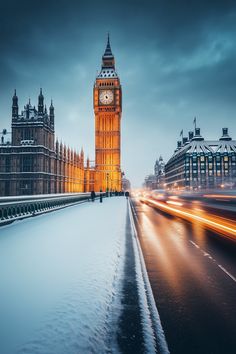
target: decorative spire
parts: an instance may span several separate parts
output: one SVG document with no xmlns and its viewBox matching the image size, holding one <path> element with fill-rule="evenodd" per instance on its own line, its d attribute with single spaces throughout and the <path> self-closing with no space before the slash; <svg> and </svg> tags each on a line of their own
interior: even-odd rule
<svg viewBox="0 0 236 354">
<path fill-rule="evenodd" d="M 44 102 L 44 97 L 42 93 L 42 88 L 40 88 L 40 93 L 38 97 L 38 112 L 39 114 L 43 114 Z"/>
<path fill-rule="evenodd" d="M 103 58 L 106 57 L 113 57 L 113 55 L 111 50 L 110 41 L 110 37 L 108 32 L 107 43 L 104 55 L 103 54 Z"/>
<path fill-rule="evenodd" d="M 91 167 L 90 166 L 90 160 L 88 156 L 87 158 L 87 168 Z"/>
<path fill-rule="evenodd" d="M 84 161 L 84 151 L 82 146 L 80 154 L 82 160 L 83 159 Z"/>
<path fill-rule="evenodd" d="M 50 123 L 52 129 L 54 130 L 54 108 L 52 98 L 51 100 L 51 104 L 49 108 Z"/>
<path fill-rule="evenodd" d="M 110 41 L 110 37 L 108 33 L 107 42 L 106 48 L 104 54 L 102 58 L 102 69 L 115 69 L 115 61 L 114 56 L 111 50 Z"/>
<path fill-rule="evenodd" d="M 55 149 L 58 154 L 59 151 L 59 144 L 58 137 L 56 137 L 55 145 Z"/>
<path fill-rule="evenodd" d="M 51 118 L 52 117 L 54 117 L 54 109 L 53 102 L 51 99 L 51 103 L 49 109 Z"/>
<path fill-rule="evenodd" d="M 40 99 L 44 99 L 44 97 L 42 93 L 42 88 L 40 88 L 40 92 L 38 98 Z"/>
<path fill-rule="evenodd" d="M 16 94 L 16 88 L 14 91 L 14 94 L 12 98 L 12 118 L 17 118 L 18 116 L 18 98 Z"/>
</svg>

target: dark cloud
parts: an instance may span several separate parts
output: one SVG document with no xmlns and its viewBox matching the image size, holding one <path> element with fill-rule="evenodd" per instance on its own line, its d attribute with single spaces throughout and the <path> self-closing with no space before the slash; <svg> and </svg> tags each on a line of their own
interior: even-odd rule
<svg viewBox="0 0 236 354">
<path fill-rule="evenodd" d="M 58 135 L 73 146 L 84 145 L 85 150 L 94 158 L 92 88 L 96 72 L 99 68 L 107 31 L 111 33 L 112 48 L 116 57 L 117 67 L 123 86 L 124 96 L 123 115 L 123 166 L 135 184 L 140 183 L 146 173 L 150 172 L 156 155 L 162 154 L 166 159 L 171 157 L 180 129 L 191 129 L 193 116 L 197 115 L 206 137 L 214 138 L 220 135 L 220 130 L 223 125 L 228 125 L 232 134 L 236 137 L 235 115 L 236 69 L 235 65 L 236 53 L 236 2 L 227 0 L 206 1 L 176 0 L 130 0 L 117 2 L 48 0 L 34 1 L 20 0 L 0 1 L 0 115 L 1 127 L 10 126 L 10 108 L 12 91 L 16 87 L 18 92 L 21 106 L 30 95 L 35 104 L 40 85 L 43 86 L 47 100 L 53 97 L 56 105 L 56 127 Z M 140 157 L 134 160 L 134 155 Z"/>
</svg>

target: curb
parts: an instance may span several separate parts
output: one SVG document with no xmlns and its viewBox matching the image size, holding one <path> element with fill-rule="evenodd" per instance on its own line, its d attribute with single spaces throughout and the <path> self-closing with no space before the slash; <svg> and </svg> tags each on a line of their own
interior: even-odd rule
<svg viewBox="0 0 236 354">
<path fill-rule="evenodd" d="M 128 206 L 129 214 L 133 236 L 133 243 L 135 251 L 136 260 L 137 274 L 140 279 L 139 285 L 141 306 L 143 309 L 143 314 L 145 321 L 146 325 L 144 329 L 145 342 L 147 349 L 147 353 L 155 353 L 168 354 L 170 353 L 168 347 L 158 311 L 155 302 L 153 294 L 147 272 L 144 259 L 137 232 L 134 220 L 133 212 L 133 208 L 129 198 Z M 145 328 L 148 326 L 150 328 Z"/>
</svg>

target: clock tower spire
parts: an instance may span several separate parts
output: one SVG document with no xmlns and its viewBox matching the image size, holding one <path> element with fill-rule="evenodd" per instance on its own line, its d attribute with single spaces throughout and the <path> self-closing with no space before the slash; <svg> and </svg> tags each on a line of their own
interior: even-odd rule
<svg viewBox="0 0 236 354">
<path fill-rule="evenodd" d="M 104 54 L 102 58 L 102 68 L 111 68 L 115 69 L 115 63 L 114 56 L 113 56 L 110 44 L 110 39 L 109 34 L 108 32 L 107 43 L 106 48 Z"/>
<path fill-rule="evenodd" d="M 94 86 L 94 103 L 95 125 L 95 167 L 96 171 L 95 176 L 95 190 L 97 191 L 101 190 L 104 191 L 108 190 L 121 191 L 121 152 L 120 148 L 121 128 L 121 116 L 122 108 L 120 80 L 115 70 L 115 59 L 111 49 L 109 34 L 108 35 L 106 48 L 102 59 L 102 63 L 100 72 L 96 78 Z"/>
</svg>

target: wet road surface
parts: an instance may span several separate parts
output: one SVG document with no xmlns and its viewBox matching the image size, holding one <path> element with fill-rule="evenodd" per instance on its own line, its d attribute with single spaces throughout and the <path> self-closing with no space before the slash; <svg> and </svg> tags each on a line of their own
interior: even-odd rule
<svg viewBox="0 0 236 354">
<path fill-rule="evenodd" d="M 199 353 L 230 354 L 236 353 L 236 243 L 226 239 L 222 236 L 206 229 L 198 223 L 192 223 L 164 213 L 146 204 L 142 203 L 137 199 L 132 199 L 132 205 L 137 229 L 151 285 L 169 348 L 170 353 Z"/>
</svg>

